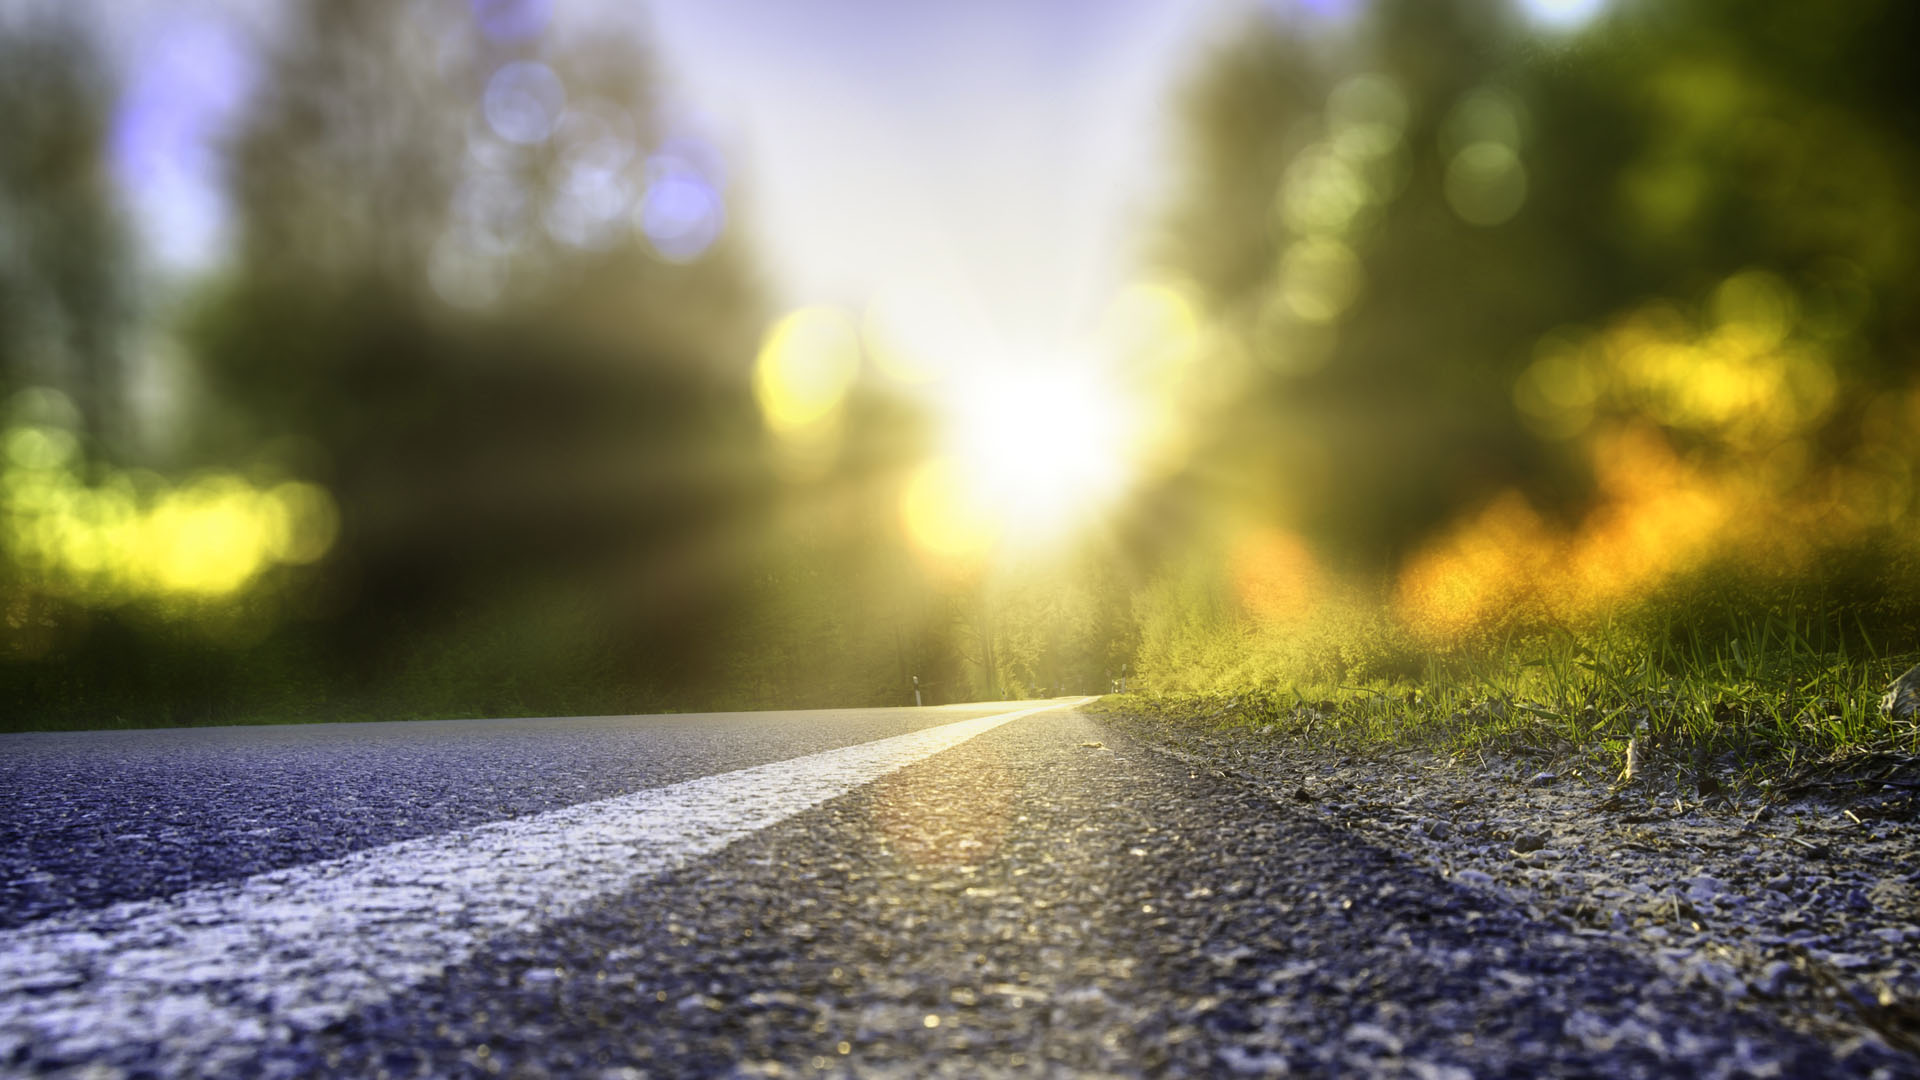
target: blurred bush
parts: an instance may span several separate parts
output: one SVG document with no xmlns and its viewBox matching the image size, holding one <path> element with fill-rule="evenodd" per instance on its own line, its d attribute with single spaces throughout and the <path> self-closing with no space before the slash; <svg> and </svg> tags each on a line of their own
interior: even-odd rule
<svg viewBox="0 0 1920 1080">
<path fill-rule="evenodd" d="M 123 341 L 135 314 L 128 244 L 103 158 L 111 88 L 98 57 L 78 26 L 53 14 L 11 19 L 0 31 L 0 107 L 8 117 L 6 135 L 0 139 L 0 387 L 9 393 L 35 385 L 53 385 L 79 406 L 79 434 L 91 441 L 111 440 L 125 428 L 125 372 L 121 362 Z"/>
<path fill-rule="evenodd" d="M 295 12 L 229 153 L 238 242 L 234 259 L 169 318 L 189 364 L 192 429 L 162 475 L 138 469 L 139 448 L 101 436 L 130 426 L 115 409 L 120 246 L 100 160 L 106 88 L 72 32 L 1 38 L 0 88 L 28 124 L 4 140 L 9 232 L 4 374 L 18 389 L 5 474 L 11 609 L 47 633 L 11 637 L 18 662 L 5 669 L 29 722 L 120 715 L 136 722 L 282 711 L 310 715 L 638 709 L 713 688 L 720 661 L 710 647 L 738 601 L 734 558 L 771 490 L 757 416 L 744 385 L 760 312 L 746 264 L 724 223 L 723 174 L 705 146 L 659 126 L 642 44 L 618 32 L 571 38 L 474 17 L 463 5 L 326 0 Z"/>
<path fill-rule="evenodd" d="M 626 710 L 665 703 L 677 688 L 708 686 L 716 663 L 710 647 L 732 604 L 731 546 L 768 486 L 756 414 L 743 386 L 760 310 L 732 232 L 720 231 L 719 170 L 658 125 L 642 44 L 612 29 L 581 37 L 505 32 L 453 5 L 358 1 L 311 3 L 269 70 L 266 92 L 231 151 L 242 232 L 236 266 L 199 305 L 187 331 L 211 405 L 199 448 L 212 461 L 267 447 L 326 485 L 340 505 L 340 539 L 308 594 L 324 666 L 346 685 L 388 686 L 433 708 L 480 711 Z M 647 215 L 663 184 L 705 193 L 676 232 Z"/>
<path fill-rule="evenodd" d="M 1186 186 L 1159 245 L 1163 273 L 1192 283 L 1213 329 L 1208 377 L 1226 386 L 1192 466 L 1144 504 L 1141 520 L 1185 520 L 1178 531 L 1156 526 L 1162 583 L 1141 596 L 1145 668 L 1170 686 L 1213 678 L 1237 657 L 1269 656 L 1268 675 L 1360 677 L 1409 666 L 1374 655 L 1495 647 L 1546 629 L 1587 633 L 1638 610 L 1707 627 L 1731 593 L 1694 590 L 1696 580 L 1740 580 L 1752 598 L 1792 594 L 1838 632 L 1903 650 L 1920 627 L 1913 595 L 1916 440 L 1920 215 L 1905 194 L 1920 180 L 1915 69 L 1905 51 L 1920 19 L 1911 5 L 1877 2 L 1815 7 L 1791 3 L 1602 4 L 1584 27 L 1540 26 L 1514 3 L 1381 0 L 1343 18 L 1262 14 L 1218 50 L 1187 96 Z M 1261 607 L 1280 575 L 1319 616 L 1276 621 Z M 1247 570 L 1246 546 L 1274 529 L 1299 539 L 1296 553 Z M 1316 633 L 1370 644 L 1295 656 Z M 1225 627 L 1253 640 L 1206 656 Z"/>
</svg>

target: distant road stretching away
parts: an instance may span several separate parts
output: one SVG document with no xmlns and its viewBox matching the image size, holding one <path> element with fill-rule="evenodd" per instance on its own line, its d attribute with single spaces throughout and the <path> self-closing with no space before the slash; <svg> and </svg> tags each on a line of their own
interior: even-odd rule
<svg viewBox="0 0 1920 1080">
<path fill-rule="evenodd" d="M 1505 1074 L 1693 1075 L 1710 1062 L 1727 1075 L 1834 1075 L 1839 1067 L 1822 1046 L 1700 996 L 1658 990 L 1642 962 L 1599 941 L 1532 924 L 1516 911 L 1103 727 L 1068 700 L 913 709 L 16 735 L 0 738 L 0 1073 L 124 1076 L 704 1075 L 1365 1074 L 1441 1077 Z"/>
</svg>

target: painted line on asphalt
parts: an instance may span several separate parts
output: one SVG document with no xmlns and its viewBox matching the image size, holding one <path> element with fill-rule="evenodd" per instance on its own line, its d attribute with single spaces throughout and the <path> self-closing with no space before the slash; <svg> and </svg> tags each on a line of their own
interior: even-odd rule
<svg viewBox="0 0 1920 1080">
<path fill-rule="evenodd" d="M 1019 718 L 1092 701 L 1087 697 L 961 721 L 880 740 L 382 847 L 160 898 L 53 916 L 0 934 L 0 1073 L 15 1066 L 36 1070 L 88 1063 L 135 1066 L 165 1075 L 201 1075 L 241 1065 L 267 1047 L 379 1003 L 466 960 L 493 939 L 557 921 L 808 809 Z"/>
</svg>

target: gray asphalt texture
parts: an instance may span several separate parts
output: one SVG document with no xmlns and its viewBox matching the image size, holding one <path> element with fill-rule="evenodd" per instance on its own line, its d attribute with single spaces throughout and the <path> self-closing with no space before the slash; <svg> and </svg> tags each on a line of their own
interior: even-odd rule
<svg viewBox="0 0 1920 1080">
<path fill-rule="evenodd" d="M 302 725 L 0 735 L 0 929 L 64 910 L 168 895 L 184 889 L 348 854 L 353 851 L 879 739 L 1013 707 L 990 704 L 949 708 Z"/>
<path fill-rule="evenodd" d="M 1256 1075 L 1464 1077 L 1870 1076 L 1873 1054 L 1837 1061 L 1825 1046 L 1752 1015 L 1658 983 L 1643 961 L 1590 938 L 1560 932 L 1226 778 L 1198 771 L 1073 712 L 1031 716 L 794 818 L 586 914 L 511 941 L 388 1004 L 299 1039 L 243 1070 L 259 1076 L 701 1076 Z"/>
</svg>

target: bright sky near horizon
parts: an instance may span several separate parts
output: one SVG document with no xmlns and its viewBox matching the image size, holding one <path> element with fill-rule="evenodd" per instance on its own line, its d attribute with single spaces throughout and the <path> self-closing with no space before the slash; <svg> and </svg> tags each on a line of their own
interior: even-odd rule
<svg viewBox="0 0 1920 1080">
<path fill-rule="evenodd" d="M 754 0 L 654 0 L 651 19 L 669 83 L 707 122 L 712 136 L 737 160 L 742 215 L 787 302 L 859 305 L 881 290 L 911 289 L 967 297 L 1000 334 L 1022 340 L 1057 340 L 1094 316 L 1137 258 L 1139 243 L 1165 192 L 1173 94 L 1225 3 L 1169 4 L 1154 0 L 987 0 L 966 4 L 884 4 L 861 0 L 772 5 Z"/>
</svg>

